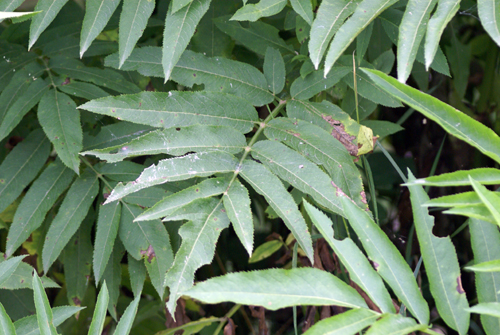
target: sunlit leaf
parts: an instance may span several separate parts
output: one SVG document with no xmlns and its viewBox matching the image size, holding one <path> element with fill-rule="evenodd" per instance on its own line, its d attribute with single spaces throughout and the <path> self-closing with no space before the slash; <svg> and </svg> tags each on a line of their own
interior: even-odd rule
<svg viewBox="0 0 500 335">
<path fill-rule="evenodd" d="M 53 323 L 53 314 L 49 304 L 48 298 L 36 271 L 34 271 L 33 278 L 33 283 L 34 299 L 36 310 L 38 325 L 40 329 L 40 333 L 44 335 L 57 335 L 57 332 Z"/>
<path fill-rule="evenodd" d="M 191 154 L 185 156 L 162 160 L 157 165 L 153 165 L 143 171 L 137 180 L 126 184 L 119 183 L 115 188 L 105 202 L 108 203 L 118 200 L 127 195 L 140 190 L 144 188 L 173 181 L 184 180 L 196 177 L 203 177 L 210 176 L 217 173 L 226 173 L 235 171 L 238 162 L 236 158 L 230 154 L 219 151 L 214 151 L 205 153 Z"/>
<path fill-rule="evenodd" d="M 137 313 L 138 306 L 141 298 L 139 294 L 127 307 L 116 327 L 114 334 L 119 335 L 128 335 L 132 327 L 134 319 Z"/>
<path fill-rule="evenodd" d="M 497 1 L 493 0 L 479 0 L 477 6 L 479 17 L 481 21 L 482 26 L 494 41 L 498 45 L 500 45 L 500 5 Z"/>
<path fill-rule="evenodd" d="M 19 265 L 22 261 L 27 255 L 24 255 L 20 256 L 14 257 L 1 263 L 0 264 L 0 286 L 3 286 L 4 282 L 14 273 Z"/>
<path fill-rule="evenodd" d="M 239 132 L 233 128 L 222 126 L 212 126 L 194 125 L 192 126 L 177 128 L 170 128 L 163 130 L 157 130 L 136 138 L 128 143 L 104 149 L 83 152 L 82 155 L 93 155 L 110 163 L 121 161 L 126 158 L 130 157 L 150 155 L 163 153 L 171 155 L 180 156 L 190 152 L 204 152 L 217 150 L 224 151 L 235 154 L 243 150 L 246 145 L 245 137 Z"/>
<path fill-rule="evenodd" d="M 104 325 L 109 298 L 108 290 L 105 281 L 102 286 L 98 296 L 97 301 L 90 326 L 88 334 L 91 335 L 101 335 L 102 331 Z"/>
<path fill-rule="evenodd" d="M 366 307 L 365 302 L 357 292 L 338 278 L 327 272 L 312 268 L 297 268 L 292 270 L 274 269 L 246 272 L 231 273 L 199 283 L 192 288 L 183 292 L 183 294 L 204 302 L 213 304 L 228 301 L 246 305 L 259 305 L 271 310 L 276 310 L 281 308 L 299 305 L 332 305 L 350 307 Z"/>
<path fill-rule="evenodd" d="M 377 321 L 370 327 L 366 333 L 368 335 L 390 334 L 399 335 L 404 335 L 409 334 L 413 332 L 426 330 L 428 328 L 426 324 L 417 325 L 415 319 L 409 317 L 405 317 L 399 314 L 389 314 Z"/>
<path fill-rule="evenodd" d="M 143 92 L 138 94 L 103 98 L 91 101 L 78 107 L 92 112 L 110 116 L 123 120 L 163 128 L 180 127 L 198 124 L 228 126 L 232 127 L 244 133 L 249 132 L 253 127 L 258 118 L 256 111 L 249 103 L 242 99 L 228 94 L 213 92 Z"/>
<path fill-rule="evenodd" d="M 469 266 L 465 267 L 464 269 L 471 271 L 478 272 L 500 272 L 500 258 L 499 260 L 495 260 L 483 262 Z"/>
<path fill-rule="evenodd" d="M 17 335 L 36 335 L 40 334 L 40 330 L 37 321 L 37 315 L 33 315 L 18 320 L 14 323 L 16 330 Z M 55 327 L 59 326 L 63 322 L 84 308 L 85 307 L 67 306 L 60 306 L 52 308 L 53 319 L 53 323 Z"/>
</svg>

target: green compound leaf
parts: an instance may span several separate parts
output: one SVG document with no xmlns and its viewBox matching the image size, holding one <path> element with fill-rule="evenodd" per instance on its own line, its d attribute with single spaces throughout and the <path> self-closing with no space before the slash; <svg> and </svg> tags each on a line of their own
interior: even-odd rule
<svg viewBox="0 0 500 335">
<path fill-rule="evenodd" d="M 100 205 L 99 210 L 93 256 L 93 269 L 96 282 L 99 282 L 111 254 L 118 231 L 120 221 L 121 209 L 121 202 L 115 202 L 115 203 L 104 205 Z"/>
<path fill-rule="evenodd" d="M 347 67 L 334 67 L 327 76 L 324 76 L 322 71 L 315 71 L 311 73 L 304 78 L 300 77 L 295 80 L 292 84 L 290 90 L 291 96 L 295 99 L 302 100 L 306 100 L 323 91 L 330 88 L 341 80 L 351 70 Z"/>
<path fill-rule="evenodd" d="M 492 168 L 476 168 L 478 169 L 465 170 L 461 170 L 449 173 L 445 173 L 437 176 L 433 176 L 413 181 L 411 184 L 417 184 L 425 186 L 436 186 L 440 187 L 455 186 L 467 186 L 471 185 L 469 178 L 469 176 L 480 184 L 487 185 L 494 185 L 500 183 L 500 170 Z M 406 185 L 410 185 L 409 181 Z"/>
<path fill-rule="evenodd" d="M 86 66 L 81 62 L 74 59 L 63 57 L 52 57 L 49 63 L 49 68 L 61 75 L 65 75 L 73 79 L 89 82 L 103 87 L 111 89 L 120 93 L 135 93 L 140 92 L 140 89 L 134 84 L 128 81 L 118 72 L 111 69 L 102 69 Z"/>
<path fill-rule="evenodd" d="M 238 237 L 241 242 L 250 256 L 252 255 L 254 235 L 254 226 L 252 214 L 250 207 L 250 200 L 247 188 L 236 179 L 233 182 L 228 190 L 224 192 L 223 203 L 226 210 L 227 214 Z"/>
<path fill-rule="evenodd" d="M 197 25 L 210 6 L 210 0 L 192 0 L 189 4 L 183 8 L 175 12 L 172 9 L 173 5 L 171 4 L 168 11 L 165 23 L 165 28 L 163 42 L 163 53 L 162 60 L 165 83 L 170 77 L 172 70 L 184 51 L 195 31 Z"/>
<path fill-rule="evenodd" d="M 370 310 L 362 308 L 354 309 L 348 311 L 320 321 L 316 323 L 303 334 L 306 335 L 313 335 L 317 334 L 330 335 L 336 335 L 355 334 L 374 323 L 380 316 L 380 315 Z"/>
<path fill-rule="evenodd" d="M 500 7 L 499 9 L 500 4 L 494 0 L 478 0 L 478 12 L 481 23 L 484 28 L 497 45 L 500 45 L 500 16 L 499 18 Z"/>
<path fill-rule="evenodd" d="M 279 30 L 273 26 L 260 21 L 250 22 L 247 27 L 243 27 L 238 21 L 229 21 L 229 17 L 219 17 L 221 18 L 214 19 L 215 25 L 222 31 L 227 34 L 250 50 L 260 55 L 264 56 L 268 47 L 272 47 L 277 49 L 284 53 L 292 53 L 293 49 L 289 46 L 286 43 L 279 35 Z"/>
<path fill-rule="evenodd" d="M 130 255 L 137 260 L 145 259 L 145 263 L 154 287 L 157 291 L 160 297 L 163 297 L 164 288 L 163 283 L 166 271 L 172 266 L 173 257 L 173 252 L 171 247 L 169 234 L 162 223 L 158 220 L 150 222 L 138 221 L 134 221 L 143 210 L 138 206 L 123 203 L 119 231 L 120 239 Z"/>
<path fill-rule="evenodd" d="M 40 334 L 40 330 L 38 326 L 37 319 L 37 315 L 32 315 L 18 320 L 14 323 L 17 335 L 35 335 Z M 60 306 L 52 309 L 53 317 L 53 323 L 55 327 L 59 326 L 63 322 L 72 316 L 80 311 L 86 307 L 66 306 Z"/>
<path fill-rule="evenodd" d="M 179 229 L 179 233 L 182 238 L 182 243 L 176 255 L 172 266 L 168 272 L 165 279 L 165 286 L 169 286 L 170 296 L 167 305 L 168 310 L 173 314 L 179 297 L 188 289 L 193 285 L 195 271 L 202 266 L 211 262 L 213 258 L 217 241 L 221 231 L 229 226 L 229 220 L 223 208 L 221 201 L 213 200 L 209 205 L 207 202 L 207 210 L 208 214 L 203 220 L 194 220 L 185 224 Z"/>
<path fill-rule="evenodd" d="M 228 94 L 213 92 L 143 92 L 138 94 L 103 98 L 91 101 L 78 107 L 92 112 L 115 117 L 127 121 L 158 127 L 166 128 L 188 126 L 196 124 L 200 124 L 232 127 L 243 133 L 247 133 L 253 129 L 254 123 L 258 121 L 258 116 L 255 108 L 243 99 Z"/>
<path fill-rule="evenodd" d="M 466 334 L 469 327 L 470 315 L 465 311 L 469 306 L 464 292 L 461 288 L 461 276 L 456 251 L 449 237 L 443 238 L 436 237 L 432 232 L 434 224 L 434 218 L 428 214 L 428 210 L 421 205 L 429 200 L 429 198 L 421 185 L 411 185 L 409 187 L 415 225 L 419 243 L 422 246 L 421 251 L 432 295 L 435 299 L 437 310 L 447 325 L 456 330 L 461 334 Z M 416 179 L 408 169 L 409 181 L 410 183 Z"/>
<path fill-rule="evenodd" d="M 262 17 L 266 17 L 274 15 L 282 11 L 287 4 L 288 0 L 261 0 L 257 3 L 253 4 L 246 4 L 241 8 L 237 10 L 230 20 L 243 21 L 250 21 L 254 22 Z"/>
<path fill-rule="evenodd" d="M 117 320 L 117 314 L 116 307 L 120 292 L 119 288 L 121 283 L 122 269 L 120 264 L 124 254 L 124 247 L 118 240 L 114 245 L 110 258 L 101 277 L 101 281 L 106 283 L 108 290 L 109 295 L 108 306 L 108 311 L 115 321 Z"/>
<path fill-rule="evenodd" d="M 430 15 L 436 4 L 437 0 L 410 0 L 407 5 L 406 9 L 399 27 L 397 57 L 398 71 L 398 80 L 404 84 L 410 75 L 419 47 L 426 31 L 426 27 L 430 17 Z"/>
<path fill-rule="evenodd" d="M 389 314 L 374 323 L 366 333 L 366 335 L 392 334 L 397 335 L 404 335 L 409 334 L 413 332 L 427 330 L 428 326 L 424 324 L 418 325 L 414 319 L 409 317 L 405 317 L 399 314 Z"/>
<path fill-rule="evenodd" d="M 78 306 L 80 306 L 85 296 L 91 272 L 92 264 L 92 251 L 93 247 L 91 241 L 91 233 L 94 217 L 93 213 L 89 213 L 86 219 L 66 246 L 63 251 L 63 255 L 65 279 L 67 287 L 67 296 L 69 301 Z"/>
<path fill-rule="evenodd" d="M 126 158 L 138 156 L 158 154 L 163 153 L 176 156 L 180 156 L 189 152 L 224 151 L 230 153 L 235 154 L 243 150 L 246 145 L 245 136 L 233 128 L 222 126 L 212 126 L 194 125 L 192 126 L 177 128 L 172 128 L 154 131 L 142 136 L 138 137 L 130 142 L 109 148 L 83 152 L 82 155 L 93 155 L 110 163 L 121 161 Z"/>
<path fill-rule="evenodd" d="M 14 324 L 5 310 L 2 304 L 0 302 L 0 327 L 2 327 L 3 333 L 5 335 L 16 335 L 16 330 Z"/>
<path fill-rule="evenodd" d="M 500 318 L 500 303 L 494 302 L 490 302 L 488 303 L 481 303 L 471 307 L 467 309 L 468 312 L 484 315 L 492 316 L 498 318 Z"/>
<path fill-rule="evenodd" d="M 343 145 L 326 131 L 315 125 L 309 122 L 296 119 L 284 118 L 277 118 L 268 123 L 264 131 L 265 135 L 270 139 L 280 141 L 297 151 L 315 163 L 324 167 L 326 171 L 330 176 L 335 184 L 361 207 L 367 207 L 362 194 L 363 188 L 360 172 L 353 162 L 352 158 Z"/>
<path fill-rule="evenodd" d="M 41 11 L 43 12 L 35 16 L 32 20 L 30 27 L 29 39 L 29 43 L 28 50 L 33 46 L 41 34 L 49 25 L 54 19 L 61 9 L 67 2 L 68 0 L 39 0 L 34 10 L 35 11 Z"/>
<path fill-rule="evenodd" d="M 379 71 L 366 69 L 362 69 L 375 83 L 392 95 L 412 107 L 440 125 L 449 133 L 475 147 L 483 153 L 500 163 L 500 139 L 494 131 L 463 113 L 431 96 L 399 82 L 395 79 Z"/>
<path fill-rule="evenodd" d="M 11 106 L 7 111 L 0 125 L 0 140 L 6 138 L 17 125 L 21 122 L 23 117 L 37 104 L 45 93 L 49 90 L 50 86 L 45 80 L 39 79 L 35 82 L 33 82 Z M 9 92 L 7 89 L 2 93 Z"/>
<path fill-rule="evenodd" d="M 59 209 L 58 213 L 52 222 L 45 239 L 42 256 L 44 272 L 47 273 L 48 269 L 58 257 L 62 250 L 77 230 L 85 217 L 98 192 L 98 180 L 94 172 L 87 171 L 74 181 L 70 188 Z"/>
<path fill-rule="evenodd" d="M 192 288 L 183 292 L 183 294 L 204 302 L 213 304 L 228 301 L 246 305 L 259 305 L 271 310 L 300 305 L 311 305 L 315 306 L 332 305 L 354 308 L 361 307 L 367 307 L 363 299 L 355 290 L 333 275 L 327 272 L 312 268 L 298 268 L 290 270 L 274 269 L 246 272 L 232 273 L 199 283 Z"/>
<path fill-rule="evenodd" d="M 376 223 L 369 217 L 367 213 L 351 202 L 351 200 L 345 197 L 341 197 L 341 201 L 344 207 L 345 214 L 351 226 L 357 235 L 375 268 L 380 275 L 392 289 L 396 295 L 419 321 L 422 324 L 428 324 L 429 320 L 429 309 L 427 303 L 423 298 L 412 272 L 405 260 L 394 245 Z"/>
<path fill-rule="evenodd" d="M 285 224 L 292 233 L 303 250 L 313 264 L 313 255 L 312 240 L 305 221 L 297 207 L 296 203 L 281 181 L 269 170 L 263 165 L 250 160 L 245 160 L 242 165 L 240 172 L 241 177 L 247 181 L 257 193 L 263 195 L 268 203 L 283 220 Z"/>
<path fill-rule="evenodd" d="M 474 255 L 474 260 L 479 263 L 488 262 L 492 262 L 500 260 L 500 234 L 497 226 L 477 219 L 469 219 L 469 229 L 471 237 L 471 244 Z M 479 272 L 475 272 L 475 278 L 478 300 L 479 304 L 486 303 L 500 303 L 500 295 L 497 288 L 500 287 L 500 272 L 491 272 L 487 273 Z M 481 322 L 487 334 L 495 334 L 500 328 L 500 318 L 483 314 L 481 317 Z"/>
<path fill-rule="evenodd" d="M 220 57 L 216 57 L 210 58 L 200 53 L 196 53 L 186 49 L 171 72 L 171 79 L 185 86 L 191 87 L 195 84 L 203 84 L 206 91 L 229 93 L 240 97 L 250 102 L 256 106 L 260 106 L 269 103 L 273 100 L 273 96 L 268 90 L 266 79 L 258 69 L 246 63 Z M 146 76 L 163 77 L 161 58 L 161 48 L 157 47 L 134 48 L 129 58 L 124 63 L 121 68 L 124 70 L 135 70 Z M 119 66 L 117 54 L 113 54 L 105 58 L 105 65 L 115 68 Z"/>
<path fill-rule="evenodd" d="M 271 171 L 301 191 L 311 195 L 317 202 L 331 211 L 337 214 L 343 215 L 343 211 L 338 194 L 337 188 L 328 175 L 317 166 L 295 151 L 280 143 L 275 141 L 258 141 L 252 148 L 252 157 L 260 161 Z"/>
<path fill-rule="evenodd" d="M 131 53 L 134 47 L 141 36 L 155 7 L 155 1 L 149 0 L 124 0 L 123 9 L 120 17 L 119 34 L 119 69 Z"/>
<path fill-rule="evenodd" d="M 230 180 L 226 177 L 221 177 L 217 178 L 212 178 L 202 181 L 202 182 L 166 197 L 149 209 L 145 211 L 136 218 L 136 221 L 145 221 L 157 219 L 171 215 L 179 209 L 189 204 L 198 199 L 207 198 L 222 194 L 227 190 Z"/>
<path fill-rule="evenodd" d="M 334 239 L 334 234 L 331 221 L 327 216 L 304 200 L 304 205 L 307 212 L 313 223 L 346 267 L 349 272 L 350 279 L 354 281 L 361 289 L 363 289 L 372 300 L 380 309 L 383 313 L 394 313 L 395 311 L 390 295 L 380 277 L 373 268 L 366 257 L 350 238 L 346 238 L 341 241 Z"/>
<path fill-rule="evenodd" d="M 128 335 L 131 329 L 135 318 L 137 313 L 139 303 L 141 298 L 139 293 L 134 300 L 129 304 L 119 321 L 113 334 L 120 335 Z"/>
<path fill-rule="evenodd" d="M 310 58 L 316 70 L 318 70 L 321 61 L 333 37 L 344 22 L 354 11 L 361 1 L 362 0 L 355 0 L 346 2 L 343 0 L 323 0 L 319 6 L 316 18 L 313 22 L 311 27 L 309 47 L 310 54 Z"/>
<path fill-rule="evenodd" d="M 118 200 L 127 195 L 140 190 L 144 188 L 173 181 L 185 180 L 196 177 L 206 177 L 218 173 L 227 173 L 235 171 L 238 161 L 233 155 L 219 151 L 213 151 L 215 152 L 198 153 L 176 158 L 161 160 L 157 165 L 153 165 L 145 169 L 138 179 L 132 182 L 125 184 L 119 183 L 112 192 L 105 202 L 108 203 Z"/>
<path fill-rule="evenodd" d="M 8 278 L 15 272 L 19 265 L 22 261 L 27 255 L 24 255 L 20 256 L 14 257 L 1 263 L 0 264 L 0 286 L 4 286 L 3 285 Z"/>
<path fill-rule="evenodd" d="M 41 99 L 38 109 L 38 119 L 48 137 L 53 144 L 62 162 L 68 167 L 72 169 L 78 174 L 80 161 L 78 154 L 82 148 L 83 135 L 80 123 L 80 113 L 76 108 L 76 104 L 68 95 L 59 92 L 55 89 L 52 89 L 45 93 Z"/>
<path fill-rule="evenodd" d="M 325 62 L 325 71 L 324 69 L 325 76 L 329 73 L 333 65 L 359 34 L 364 29 L 379 15 L 386 9 L 398 1 L 396 0 L 363 0 L 355 10 L 353 15 L 340 27 L 331 44 Z"/>
<path fill-rule="evenodd" d="M 45 163 L 50 153 L 50 143 L 41 129 L 37 129 L 29 134 L 25 140 L 15 146 L 13 150 L 9 153 L 0 166 L 0 213 L 4 211 L 22 192 L 25 188 L 37 175 Z"/>
<path fill-rule="evenodd" d="M 80 59 L 97 36 L 99 35 L 106 25 L 120 2 L 120 0 L 88 0 L 86 2 L 85 15 L 80 37 Z"/>
<path fill-rule="evenodd" d="M 40 334 L 47 335 L 57 335 L 57 332 L 53 323 L 53 315 L 46 293 L 35 269 L 33 276 L 33 282 L 34 299 L 36 310 L 38 325 L 40 330 Z"/>
<path fill-rule="evenodd" d="M 97 298 L 97 301 L 90 326 L 88 334 L 91 335 L 101 335 L 106 315 L 107 308 L 109 300 L 109 296 L 107 287 L 105 282 L 104 282 Z"/>
<path fill-rule="evenodd" d="M 263 68 L 265 77 L 267 81 L 269 90 L 276 94 L 280 93 L 284 88 L 286 76 L 284 60 L 280 52 L 276 49 L 269 47 L 266 51 Z"/>
<path fill-rule="evenodd" d="M 314 17 L 313 12 L 312 4 L 310 0 L 291 0 L 290 2 L 294 11 L 298 14 L 310 25 L 312 25 Z"/>
<path fill-rule="evenodd" d="M 19 205 L 17 209 L 7 237 L 7 245 L 5 249 L 6 256 L 10 257 L 23 242 L 27 240 L 31 233 L 41 225 L 47 213 L 60 195 L 64 192 L 74 178 L 74 172 L 66 167 L 59 159 L 48 166 L 30 188 Z"/>
<path fill-rule="evenodd" d="M 424 49 L 424 53 L 426 70 L 428 70 L 433 61 L 439 46 L 439 41 L 444 30 L 447 25 L 455 15 L 460 6 L 460 0 L 439 0 L 436 10 L 427 24 L 427 28 Z"/>
</svg>

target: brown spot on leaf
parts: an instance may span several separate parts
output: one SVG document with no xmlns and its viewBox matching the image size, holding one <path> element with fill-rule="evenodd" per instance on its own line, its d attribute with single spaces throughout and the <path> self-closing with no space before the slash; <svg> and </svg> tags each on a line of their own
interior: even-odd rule
<svg viewBox="0 0 500 335">
<path fill-rule="evenodd" d="M 372 260 L 372 264 L 375 270 L 378 271 L 379 266 L 380 266 L 377 262 L 373 261 Z"/>
<path fill-rule="evenodd" d="M 68 76 L 61 85 L 62 86 L 70 84 L 70 79 Z"/>
<path fill-rule="evenodd" d="M 361 190 L 361 194 L 362 202 L 365 204 L 367 204 L 366 194 L 364 190 L 362 192 Z"/>
<path fill-rule="evenodd" d="M 456 288 L 458 293 L 462 294 L 465 293 L 464 289 L 463 289 L 460 276 L 458 277 L 457 278 L 457 288 Z"/>
<path fill-rule="evenodd" d="M 73 297 L 72 299 L 73 303 L 77 306 L 80 306 L 81 304 L 80 298 L 79 300 L 77 297 Z"/>
<path fill-rule="evenodd" d="M 152 245 L 149 245 L 147 249 L 148 250 L 141 250 L 140 253 L 142 255 L 146 255 L 148 262 L 151 263 L 152 259 L 156 256 L 153 248 Z"/>
<path fill-rule="evenodd" d="M 322 118 L 330 124 L 333 128 L 331 134 L 333 137 L 340 141 L 343 146 L 347 149 L 350 155 L 354 156 L 358 156 L 358 146 L 352 142 L 356 139 L 356 137 L 347 133 L 344 126 L 341 122 L 334 119 L 330 116 L 326 115 L 322 115 Z"/>
</svg>

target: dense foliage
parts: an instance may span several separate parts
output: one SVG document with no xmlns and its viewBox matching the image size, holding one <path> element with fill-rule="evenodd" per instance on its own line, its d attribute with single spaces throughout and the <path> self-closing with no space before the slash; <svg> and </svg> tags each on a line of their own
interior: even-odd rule
<svg viewBox="0 0 500 335">
<path fill-rule="evenodd" d="M 58 0 L 0 0 L 0 251 L 0 326 L 5 334 L 257 334 L 396 334 L 423 333 L 500 334 L 500 199 L 489 185 L 500 185 L 500 145 L 498 53 L 500 42 L 500 4 L 493 0 L 319 0 L 99 0 L 76 1 Z"/>
</svg>

